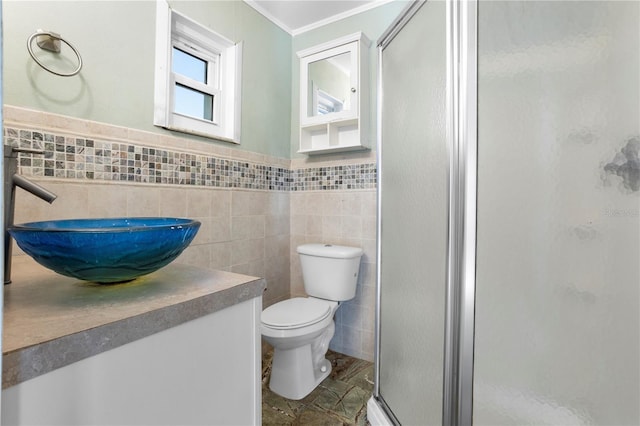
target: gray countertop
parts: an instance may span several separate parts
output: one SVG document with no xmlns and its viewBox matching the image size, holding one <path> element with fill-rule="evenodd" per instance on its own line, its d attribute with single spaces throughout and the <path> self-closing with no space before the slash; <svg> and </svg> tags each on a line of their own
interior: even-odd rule
<svg viewBox="0 0 640 426">
<path fill-rule="evenodd" d="M 155 272 L 127 283 L 108 285 L 100 285 L 62 276 L 42 267 L 26 256 L 13 256 L 12 284 L 4 286 L 4 311 L 2 389 L 6 388 L 83 359 L 261 295 L 265 287 L 264 279 L 226 272 L 205 269 L 173 263 Z"/>
</svg>

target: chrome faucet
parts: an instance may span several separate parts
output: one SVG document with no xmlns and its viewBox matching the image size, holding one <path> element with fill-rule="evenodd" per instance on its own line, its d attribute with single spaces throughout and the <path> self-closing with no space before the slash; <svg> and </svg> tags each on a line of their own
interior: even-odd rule
<svg viewBox="0 0 640 426">
<path fill-rule="evenodd" d="M 8 231 L 9 227 L 13 225 L 15 206 L 15 188 L 17 186 L 50 203 L 56 200 L 57 196 L 39 185 L 17 174 L 18 170 L 18 153 L 44 154 L 44 151 L 39 150 L 15 147 L 5 145 L 4 148 L 4 285 L 11 283 L 11 270 L 12 238 Z"/>
</svg>

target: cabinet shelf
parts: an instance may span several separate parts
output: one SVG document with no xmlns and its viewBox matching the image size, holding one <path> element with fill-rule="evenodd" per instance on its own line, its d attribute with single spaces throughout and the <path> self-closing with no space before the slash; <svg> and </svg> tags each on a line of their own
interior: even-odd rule
<svg viewBox="0 0 640 426">
<path fill-rule="evenodd" d="M 300 134 L 300 149 L 297 153 L 314 154 L 367 149 L 368 147 L 362 143 L 362 136 L 360 130 L 360 124 L 357 118 L 335 121 L 326 123 L 302 126 Z"/>
</svg>

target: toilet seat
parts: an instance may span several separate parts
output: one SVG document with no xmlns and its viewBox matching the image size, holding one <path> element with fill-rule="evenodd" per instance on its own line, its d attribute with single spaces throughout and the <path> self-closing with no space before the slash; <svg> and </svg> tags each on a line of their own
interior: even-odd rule
<svg viewBox="0 0 640 426">
<path fill-rule="evenodd" d="M 287 330 L 300 328 L 315 324 L 322 321 L 332 314 L 332 306 L 332 302 L 314 298 L 308 298 L 298 297 L 279 302 L 267 308 L 262 312 L 261 319 L 263 325 L 276 330 Z"/>
</svg>

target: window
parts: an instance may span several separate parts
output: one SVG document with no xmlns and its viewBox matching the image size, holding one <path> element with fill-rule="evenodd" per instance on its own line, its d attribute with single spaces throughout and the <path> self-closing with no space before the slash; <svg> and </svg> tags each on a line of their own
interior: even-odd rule
<svg viewBox="0 0 640 426">
<path fill-rule="evenodd" d="M 218 34 L 188 18 L 170 9 L 165 0 L 157 0 L 155 93 L 154 124 L 169 129 L 239 143 L 240 137 L 240 98 L 241 44 L 235 44 Z"/>
<path fill-rule="evenodd" d="M 316 107 L 316 115 L 322 115 L 342 111 L 344 108 L 344 102 L 334 97 L 330 94 L 320 89 L 315 89 L 314 93 L 313 102 Z"/>
</svg>

